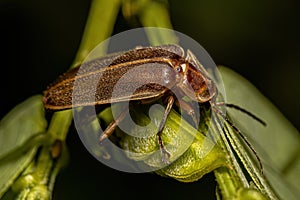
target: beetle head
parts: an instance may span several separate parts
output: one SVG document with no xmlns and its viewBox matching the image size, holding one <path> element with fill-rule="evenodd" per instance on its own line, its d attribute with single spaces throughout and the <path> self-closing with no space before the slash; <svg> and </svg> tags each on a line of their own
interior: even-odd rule
<svg viewBox="0 0 300 200">
<path fill-rule="evenodd" d="M 200 103 L 203 103 L 211 100 L 216 94 L 216 86 L 212 79 L 208 77 L 206 71 L 205 73 L 201 72 L 198 68 L 194 67 L 191 63 L 187 62 L 181 64 L 176 67 L 175 68 L 180 77 L 179 83 L 178 85 L 185 94 L 191 99 Z"/>
</svg>

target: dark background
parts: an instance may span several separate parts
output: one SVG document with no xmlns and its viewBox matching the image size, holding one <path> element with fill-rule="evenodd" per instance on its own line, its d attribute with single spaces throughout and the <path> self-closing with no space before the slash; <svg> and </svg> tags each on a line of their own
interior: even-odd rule
<svg viewBox="0 0 300 200">
<path fill-rule="evenodd" d="M 235 0 L 227 1 L 169 0 L 170 11 L 174 29 L 192 37 L 202 45 L 210 54 L 216 63 L 230 67 L 248 79 L 267 97 L 277 106 L 280 110 L 299 130 L 300 126 L 299 116 L 300 108 L 298 104 L 300 95 L 299 85 L 300 59 L 299 1 L 295 0 Z M 41 92 L 60 74 L 68 69 L 73 60 L 79 44 L 88 12 L 90 2 L 86 0 L 46 0 L 42 1 L 26 0 L 1 0 L 0 5 L 1 76 L 0 81 L 0 117 L 4 116 L 10 109 L 30 96 Z M 124 198 L 139 199 L 143 195 L 150 198 L 167 198 L 183 199 L 184 197 L 202 199 L 213 199 L 215 186 L 213 175 L 209 174 L 196 183 L 185 184 L 151 174 L 130 174 L 119 172 L 104 166 L 93 158 L 84 148 L 74 130 L 67 136 L 71 154 L 71 161 L 68 167 L 58 178 L 54 194 L 54 199 L 85 199 L 104 198 L 115 199 Z M 120 14 L 115 29 L 115 33 L 131 28 Z"/>
</svg>

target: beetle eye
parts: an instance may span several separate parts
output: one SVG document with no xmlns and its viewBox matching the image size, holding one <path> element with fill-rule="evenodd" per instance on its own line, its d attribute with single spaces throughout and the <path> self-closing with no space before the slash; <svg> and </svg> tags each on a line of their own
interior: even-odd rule
<svg viewBox="0 0 300 200">
<path fill-rule="evenodd" d="M 179 65 L 175 68 L 176 72 L 181 73 L 183 70 L 181 66 L 182 65 Z"/>
</svg>

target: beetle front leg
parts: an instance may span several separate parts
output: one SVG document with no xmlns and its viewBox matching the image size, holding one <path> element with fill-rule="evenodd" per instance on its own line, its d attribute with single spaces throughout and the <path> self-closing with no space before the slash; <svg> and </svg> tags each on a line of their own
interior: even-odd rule
<svg viewBox="0 0 300 200">
<path fill-rule="evenodd" d="M 192 118 L 195 128 L 199 126 L 198 125 L 199 121 L 198 122 L 197 118 L 194 108 L 188 103 L 183 100 L 178 100 L 174 103 L 183 110 Z"/>
<path fill-rule="evenodd" d="M 168 96 L 166 100 L 167 100 L 167 105 L 165 110 L 164 113 L 162 121 L 160 123 L 157 135 L 158 137 L 158 141 L 162 155 L 162 160 L 164 163 L 168 163 L 168 159 L 170 158 L 170 154 L 164 147 L 163 142 L 161 137 L 163 129 L 164 129 L 167 118 L 171 110 L 174 103 L 174 97 L 172 96 Z"/>
</svg>

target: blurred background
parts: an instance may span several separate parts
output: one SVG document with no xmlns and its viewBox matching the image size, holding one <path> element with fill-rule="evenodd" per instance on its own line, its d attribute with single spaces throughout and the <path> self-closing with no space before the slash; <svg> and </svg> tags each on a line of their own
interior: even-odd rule
<svg viewBox="0 0 300 200">
<path fill-rule="evenodd" d="M 169 0 L 170 15 L 175 30 L 179 31 L 193 38 L 205 48 L 218 65 L 224 65 L 231 68 L 245 77 L 250 81 L 268 98 L 276 105 L 279 109 L 299 130 L 300 126 L 299 116 L 300 110 L 299 102 L 300 94 L 299 84 L 300 66 L 300 2 L 296 0 L 233 0 L 227 1 L 209 0 Z M 47 86 L 51 82 L 68 69 L 74 59 L 81 37 L 89 9 L 90 1 L 84 0 L 46 0 L 42 1 L 26 0 L 0 0 L 0 42 L 1 46 L 0 111 L 1 118 L 16 105 L 32 95 L 41 93 Z M 70 148 L 71 156 L 70 164 L 58 178 L 54 193 L 54 199 L 84 199 L 101 198 L 118 199 L 122 198 L 141 199 L 140 193 L 150 198 L 180 198 L 214 199 L 215 183 L 213 174 L 208 174 L 198 182 L 187 184 L 164 178 L 151 174 L 130 174 L 119 172 L 102 165 L 91 156 L 83 146 L 75 130 L 68 135 L 67 142 Z M 120 32 L 132 28 L 123 18 L 120 12 L 115 26 L 114 33 Z"/>
</svg>

